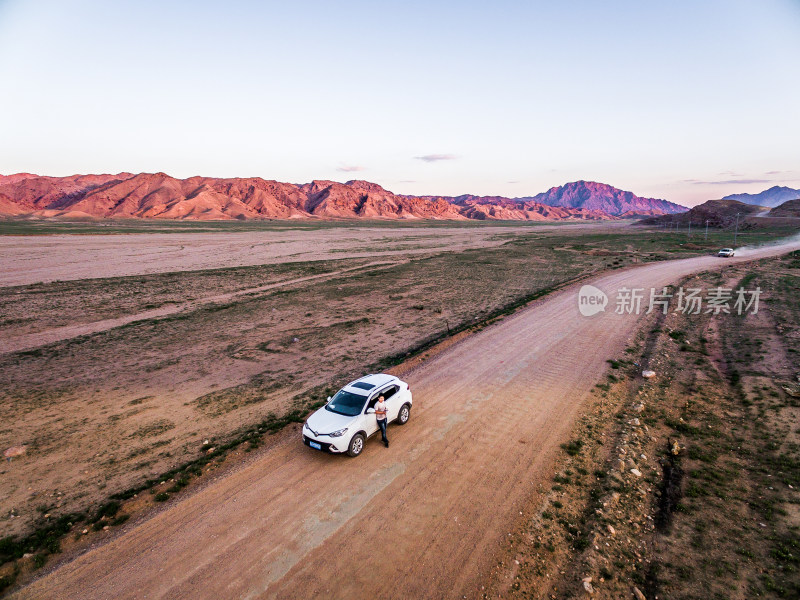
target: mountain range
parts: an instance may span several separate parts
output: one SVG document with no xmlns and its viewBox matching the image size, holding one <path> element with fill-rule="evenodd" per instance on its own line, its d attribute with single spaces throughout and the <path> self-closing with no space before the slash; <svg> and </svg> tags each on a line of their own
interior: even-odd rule
<svg viewBox="0 0 800 600">
<path fill-rule="evenodd" d="M 650 217 L 639 222 L 644 225 L 658 225 L 686 227 L 690 224 L 697 227 L 704 227 L 707 222 L 710 227 L 717 228 L 733 227 L 737 220 L 742 224 L 747 217 L 758 215 L 765 211 L 764 207 L 760 207 L 733 200 L 719 199 L 707 201 L 692 208 L 688 211 L 680 215 L 666 215 Z"/>
<path fill-rule="evenodd" d="M 220 178 L 198 177 L 178 179 L 162 173 L 127 173 L 54 177 L 20 173 L 0 177 L 0 215 L 79 218 L 148 218 L 205 220 L 331 218 L 429 219 L 591 220 L 613 219 L 647 215 L 671 214 L 687 211 L 685 207 L 663 200 L 639 197 L 606 184 L 581 181 L 554 188 L 532 197 L 512 198 L 497 196 L 412 196 L 395 194 L 374 183 L 356 180 L 343 183 L 321 180 L 303 184 L 284 183 L 258 178 Z"/>
<path fill-rule="evenodd" d="M 551 206 L 576 207 L 601 211 L 617 216 L 640 215 L 674 214 L 686 211 L 685 207 L 660 199 L 638 197 L 632 193 L 603 184 L 594 182 L 579 181 L 552 188 L 528 199 Z"/>
<path fill-rule="evenodd" d="M 800 199 L 800 190 L 782 186 L 775 186 L 756 194 L 742 193 L 725 196 L 723 199 L 730 200 L 735 200 L 746 203 L 768 207 L 776 207 L 789 200 Z"/>
<path fill-rule="evenodd" d="M 800 199 L 790 200 L 770 209 L 765 206 L 747 203 L 731 199 L 718 199 L 707 201 L 692 208 L 688 211 L 679 215 L 664 215 L 649 217 L 639 221 L 640 225 L 656 225 L 668 227 L 702 227 L 706 225 L 717 228 L 747 228 L 772 219 L 795 219 L 800 218 Z"/>
</svg>

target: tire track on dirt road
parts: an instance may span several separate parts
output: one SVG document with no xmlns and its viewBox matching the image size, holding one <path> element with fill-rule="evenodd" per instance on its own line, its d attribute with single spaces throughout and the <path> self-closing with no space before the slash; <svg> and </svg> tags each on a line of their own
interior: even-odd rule
<svg viewBox="0 0 800 600">
<path fill-rule="evenodd" d="M 606 360 L 619 357 L 636 332 L 640 321 L 635 315 L 618 315 L 611 309 L 590 318 L 579 316 L 576 285 L 513 315 L 447 349 L 407 375 L 416 399 L 408 426 L 390 428 L 390 450 L 372 440 L 356 461 L 314 452 L 291 436 L 247 465 L 62 566 L 15 594 L 14 598 L 364 598 L 477 598 L 499 550 L 532 492 L 543 480 L 583 403 L 607 368 Z M 606 292 L 625 287 L 660 288 L 695 272 L 721 268 L 727 263 L 711 256 L 645 265 L 596 278 L 591 283 Z M 800 249 L 800 242 L 790 246 L 763 249 L 733 263 Z M 375 576 L 376 559 L 382 566 L 382 576 Z"/>
</svg>

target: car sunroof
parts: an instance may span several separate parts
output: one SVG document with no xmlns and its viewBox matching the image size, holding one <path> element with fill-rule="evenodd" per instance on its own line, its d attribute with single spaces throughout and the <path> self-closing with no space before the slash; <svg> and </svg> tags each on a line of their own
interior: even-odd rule
<svg viewBox="0 0 800 600">
<path fill-rule="evenodd" d="M 363 382 L 356 382 L 358 383 L 354 383 L 351 387 L 357 388 L 365 390 L 369 390 L 377 386 L 373 385 L 375 384 L 371 384 Z"/>
</svg>

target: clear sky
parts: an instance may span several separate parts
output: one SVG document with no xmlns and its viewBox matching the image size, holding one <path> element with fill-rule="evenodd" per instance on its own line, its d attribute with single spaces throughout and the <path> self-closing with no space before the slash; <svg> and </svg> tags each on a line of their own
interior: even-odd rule
<svg viewBox="0 0 800 600">
<path fill-rule="evenodd" d="M 29 172 L 50 175 L 129 171 L 163 171 L 175 176 L 255 176 L 297 183 L 318 179 L 368 179 L 398 193 L 531 195 L 578 178 L 599 181 L 638 193 L 690 204 L 736 192 L 756 192 L 776 184 L 800 188 L 800 0 L 541 1 L 294 1 L 0 0 L 0 173 Z"/>
</svg>

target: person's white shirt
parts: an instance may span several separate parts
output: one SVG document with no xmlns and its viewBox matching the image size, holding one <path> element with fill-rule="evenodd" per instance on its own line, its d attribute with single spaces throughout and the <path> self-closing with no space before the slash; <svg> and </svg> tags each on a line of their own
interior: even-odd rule
<svg viewBox="0 0 800 600">
<path fill-rule="evenodd" d="M 385 401 L 379 401 L 375 406 L 376 418 L 383 420 L 387 419 L 387 407 Z M 382 411 L 382 415 L 377 413 L 381 413 Z"/>
</svg>

